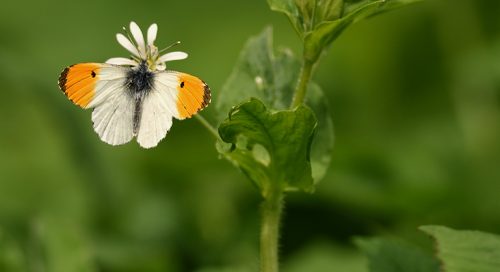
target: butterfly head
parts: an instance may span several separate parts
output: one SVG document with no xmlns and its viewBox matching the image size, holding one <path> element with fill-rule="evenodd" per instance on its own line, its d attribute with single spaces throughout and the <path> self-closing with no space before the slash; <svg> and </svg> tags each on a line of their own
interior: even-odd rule
<svg viewBox="0 0 500 272">
<path fill-rule="evenodd" d="M 157 24 L 152 24 L 148 29 L 146 39 L 145 41 L 144 36 L 139 26 L 134 22 L 130 22 L 130 33 L 124 26 L 125 35 L 119 32 L 116 36 L 118 43 L 131 53 L 131 58 L 112 58 L 107 60 L 106 63 L 118 65 L 131 66 L 139 66 L 144 63 L 145 63 L 150 71 L 161 71 L 166 69 L 165 62 L 184 59 L 189 55 L 187 53 L 178 51 L 162 54 L 162 52 L 180 43 L 179 41 L 160 51 L 158 49 L 154 44 L 158 29 Z"/>
</svg>

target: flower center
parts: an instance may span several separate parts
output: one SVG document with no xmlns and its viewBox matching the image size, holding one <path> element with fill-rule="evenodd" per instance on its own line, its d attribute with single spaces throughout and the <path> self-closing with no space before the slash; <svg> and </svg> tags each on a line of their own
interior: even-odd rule
<svg viewBox="0 0 500 272">
<path fill-rule="evenodd" d="M 148 68 L 152 71 L 156 70 L 157 62 L 159 56 L 157 47 L 153 45 L 148 45 L 146 51 L 147 56 L 145 61 Z"/>
</svg>

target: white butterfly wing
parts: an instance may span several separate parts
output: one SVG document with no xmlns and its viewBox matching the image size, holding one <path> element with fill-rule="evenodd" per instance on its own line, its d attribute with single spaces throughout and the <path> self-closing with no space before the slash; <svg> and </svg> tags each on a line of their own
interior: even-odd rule
<svg viewBox="0 0 500 272">
<path fill-rule="evenodd" d="M 92 120 L 94 125 L 94 129 L 103 142 L 113 145 L 123 144 L 130 141 L 133 136 L 133 127 L 134 101 L 132 97 L 126 93 L 125 84 L 127 73 L 130 68 L 107 64 L 95 63 L 81 63 L 66 68 L 61 74 L 59 81 L 59 86 L 71 101 L 83 108 L 94 108 L 92 115 Z"/>
<path fill-rule="evenodd" d="M 144 148 L 151 148 L 156 146 L 166 135 L 172 125 L 173 112 L 171 106 L 172 99 L 167 92 L 171 91 L 167 89 L 154 89 L 143 99 L 142 110 L 142 117 L 141 115 L 137 138 L 137 142 Z"/>
<path fill-rule="evenodd" d="M 172 118 L 182 119 L 189 118 L 210 103 L 210 90 L 206 84 L 198 78 L 187 74 L 173 71 L 163 71 L 155 73 L 155 79 L 152 90 L 148 93 L 143 102 L 142 107 L 142 112 L 137 139 L 138 143 L 145 148 L 150 148 L 156 146 L 166 135 L 172 125 Z"/>
<path fill-rule="evenodd" d="M 133 128 L 133 121 L 135 106 L 135 101 L 132 96 L 128 95 L 123 87 L 116 89 L 114 93 L 109 96 L 104 102 L 95 107 L 92 113 L 92 118 L 94 130 L 99 136 L 102 141 L 112 145 L 120 145 L 128 142 L 134 137 Z"/>
</svg>

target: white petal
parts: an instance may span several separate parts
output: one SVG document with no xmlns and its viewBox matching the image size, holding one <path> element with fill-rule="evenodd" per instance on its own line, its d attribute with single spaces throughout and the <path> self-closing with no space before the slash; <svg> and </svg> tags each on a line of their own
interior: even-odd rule
<svg viewBox="0 0 500 272">
<path fill-rule="evenodd" d="M 164 71 L 166 69 L 166 65 L 163 63 L 156 63 L 156 70 L 160 71 Z"/>
<path fill-rule="evenodd" d="M 139 64 L 135 61 L 130 59 L 119 57 L 115 57 L 117 58 L 112 58 L 108 59 L 105 63 L 117 65 L 127 65 L 136 66 Z"/>
<path fill-rule="evenodd" d="M 130 24 L 130 29 L 131 33 L 135 40 L 137 44 L 142 58 L 145 58 L 146 56 L 145 43 L 143 34 L 139 27 L 136 23 L 132 21 Z"/>
<path fill-rule="evenodd" d="M 148 28 L 147 35 L 147 39 L 148 45 L 153 45 L 154 42 L 156 38 L 157 32 L 158 29 L 157 24 L 153 24 Z"/>
<path fill-rule="evenodd" d="M 170 52 L 161 56 L 158 60 L 157 62 L 161 62 L 161 63 L 169 61 L 186 59 L 188 56 L 188 54 L 184 52 L 176 51 L 174 52 Z"/>
<path fill-rule="evenodd" d="M 136 47 L 122 34 L 117 34 L 116 36 L 117 40 L 120 44 L 121 45 L 131 53 L 136 56 L 139 57 L 140 57 L 139 53 Z"/>
</svg>

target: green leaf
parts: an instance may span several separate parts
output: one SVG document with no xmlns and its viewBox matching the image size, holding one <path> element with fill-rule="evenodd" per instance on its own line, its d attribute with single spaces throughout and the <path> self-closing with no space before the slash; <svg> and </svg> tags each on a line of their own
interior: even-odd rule
<svg viewBox="0 0 500 272">
<path fill-rule="evenodd" d="M 232 72 L 219 93 L 215 106 L 219 115 L 219 120 L 223 120 L 227 116 L 227 112 L 235 105 L 251 97 L 257 98 L 273 109 L 287 109 L 291 102 L 292 98 L 298 79 L 300 68 L 300 63 L 289 49 L 283 49 L 278 52 L 276 57 L 273 51 L 272 28 L 268 27 L 260 34 L 250 38 L 243 48 Z"/>
<path fill-rule="evenodd" d="M 225 118 L 232 107 L 252 97 L 260 99 L 268 108 L 275 110 L 282 110 L 287 109 L 291 102 L 298 79 L 300 70 L 300 61 L 287 49 L 281 49 L 276 55 L 273 53 L 272 28 L 266 28 L 260 35 L 250 38 L 242 51 L 233 71 L 221 90 L 215 105 L 221 121 Z M 318 125 L 311 149 L 311 157 L 312 173 L 315 183 L 321 180 L 329 167 L 334 140 L 333 123 L 328 100 L 319 86 L 311 82 L 305 101 L 306 105 L 313 110 L 318 121 Z"/>
<path fill-rule="evenodd" d="M 284 110 L 272 113 L 260 100 L 252 99 L 235 107 L 230 111 L 229 116 L 219 127 L 219 133 L 223 141 L 232 145 L 219 145 L 219 151 L 243 171 L 254 183 L 260 189 L 263 196 L 267 197 L 270 190 L 277 188 L 288 190 L 298 190 L 311 191 L 313 187 L 313 180 L 311 174 L 311 166 L 309 156 L 311 143 L 316 125 L 316 120 L 313 112 L 303 105 L 293 110 Z"/>
<path fill-rule="evenodd" d="M 352 1 L 332 0 L 328 1 L 314 0 L 268 0 L 271 9 L 277 11 L 285 13 L 288 17 L 304 43 L 304 55 L 306 59 L 314 63 L 325 49 L 350 25 L 362 19 L 406 5 L 422 0 L 372 0 Z"/>
<path fill-rule="evenodd" d="M 363 239 L 359 238 L 355 240 L 355 244 L 363 251 L 368 258 L 369 262 L 369 272 L 439 272 L 439 262 L 429 254 L 427 254 L 419 248 L 401 241 L 378 238 Z"/>
<path fill-rule="evenodd" d="M 437 250 L 437 255 L 442 263 L 443 271 L 448 272 L 495 272 L 499 271 L 500 265 L 500 236 L 493 234 L 477 231 L 460 231 L 441 226 L 422 226 L 420 229 L 434 238 Z"/>
</svg>

